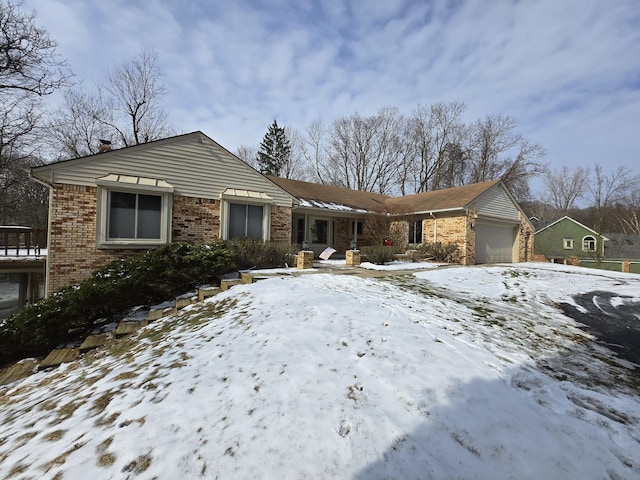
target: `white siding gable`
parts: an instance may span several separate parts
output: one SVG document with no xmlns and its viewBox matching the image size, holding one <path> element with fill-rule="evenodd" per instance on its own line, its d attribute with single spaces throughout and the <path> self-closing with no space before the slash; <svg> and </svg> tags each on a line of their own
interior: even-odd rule
<svg viewBox="0 0 640 480">
<path fill-rule="evenodd" d="M 220 199 L 223 192 L 228 189 L 234 189 L 262 193 L 273 199 L 274 204 L 282 206 L 292 206 L 293 197 L 248 165 L 202 133 L 195 132 L 188 134 L 127 148 L 57 163 L 34 169 L 34 175 L 51 183 L 60 183 L 91 186 L 96 186 L 96 179 L 112 174 L 150 178 L 164 181 L 172 185 L 176 195 L 215 199 Z"/>
<path fill-rule="evenodd" d="M 518 214 L 519 210 L 517 206 L 501 184 L 497 184 L 482 194 L 476 201 L 476 214 L 482 216 L 486 216 L 518 221 Z"/>
</svg>

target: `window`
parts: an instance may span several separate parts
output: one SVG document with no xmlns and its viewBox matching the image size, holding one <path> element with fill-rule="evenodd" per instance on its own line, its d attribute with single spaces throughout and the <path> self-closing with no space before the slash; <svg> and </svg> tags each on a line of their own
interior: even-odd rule
<svg viewBox="0 0 640 480">
<path fill-rule="evenodd" d="M 296 242 L 300 244 L 304 241 L 306 240 L 305 230 L 304 226 L 305 226 L 304 218 L 298 218 L 296 221 Z"/>
<path fill-rule="evenodd" d="M 411 244 L 418 244 L 422 243 L 422 221 L 415 221 L 413 222 L 409 222 L 408 243 Z"/>
<path fill-rule="evenodd" d="M 588 252 L 594 252 L 596 249 L 596 241 L 594 237 L 592 236 L 587 236 L 583 238 L 583 243 L 582 250 Z"/>
<path fill-rule="evenodd" d="M 229 203 L 229 232 L 228 239 L 247 237 L 257 239 L 263 239 L 263 230 L 264 207 L 260 205 Z"/>
<path fill-rule="evenodd" d="M 328 221 L 319 219 L 313 219 L 311 223 L 311 243 L 318 244 L 327 244 L 328 238 Z"/>
<path fill-rule="evenodd" d="M 573 249 L 574 247 L 574 242 L 573 238 L 564 238 L 563 241 L 563 248 L 566 249 Z"/>
<path fill-rule="evenodd" d="M 352 221 L 351 224 L 351 236 L 353 236 L 357 234 L 358 236 L 362 235 L 363 229 L 363 225 L 362 221 Z M 356 227 L 357 224 L 357 229 Z"/>
<path fill-rule="evenodd" d="M 109 196 L 108 225 L 107 240 L 119 240 L 123 239 L 140 240 L 145 239 L 158 240 L 162 238 L 161 224 L 162 204 L 162 195 L 155 195 L 110 191 Z"/>
<path fill-rule="evenodd" d="M 98 186 L 97 248 L 120 247 L 147 247 L 170 243 L 171 210 L 173 186 L 163 180 L 114 174 L 110 174 L 95 181 Z"/>
</svg>

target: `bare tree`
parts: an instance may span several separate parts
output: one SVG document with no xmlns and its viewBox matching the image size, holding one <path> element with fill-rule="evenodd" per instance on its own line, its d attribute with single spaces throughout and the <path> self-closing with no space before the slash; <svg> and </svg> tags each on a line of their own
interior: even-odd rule
<svg viewBox="0 0 640 480">
<path fill-rule="evenodd" d="M 64 98 L 64 103 L 55 114 L 49 124 L 50 135 L 55 139 L 58 150 L 58 156 L 77 157 L 98 153 L 98 143 L 101 138 L 110 141 L 114 147 L 125 147 L 164 138 L 172 134 L 172 129 L 168 126 L 166 113 L 162 108 L 162 101 L 167 92 L 160 80 L 162 75 L 156 64 L 157 58 L 155 53 L 143 52 L 129 60 L 107 71 L 106 80 L 98 85 L 94 93 L 88 93 L 77 88 L 67 91 Z"/>
<path fill-rule="evenodd" d="M 284 127 L 286 135 L 289 140 L 291 149 L 287 160 L 282 166 L 281 177 L 300 180 L 308 180 L 310 177 L 310 167 L 306 160 L 304 153 L 304 138 L 301 132 L 295 128 L 288 125 Z"/>
<path fill-rule="evenodd" d="M 626 202 L 626 209 L 619 217 L 623 232 L 640 236 L 640 185 L 636 185 L 630 192 Z"/>
<path fill-rule="evenodd" d="M 305 129 L 302 140 L 301 152 L 310 170 L 310 179 L 323 183 L 325 183 L 325 167 L 327 163 L 328 156 L 327 151 L 327 131 L 320 120 L 316 119 L 311 122 Z"/>
<path fill-rule="evenodd" d="M 110 117 L 99 96 L 86 93 L 78 89 L 70 89 L 64 93 L 64 104 L 52 118 L 49 123 L 48 128 L 50 135 L 53 139 L 54 156 L 61 158 L 76 158 L 99 153 L 98 139 L 111 139 L 112 131 L 101 119 Z"/>
<path fill-rule="evenodd" d="M 259 166 L 257 160 L 257 154 L 258 150 L 257 147 L 246 145 L 241 145 L 235 150 L 235 155 L 249 165 L 255 169 L 259 171 Z"/>
<path fill-rule="evenodd" d="M 631 171 L 625 167 L 618 167 L 608 175 L 600 164 L 596 163 L 586 184 L 585 194 L 583 197 L 589 204 L 593 211 L 594 215 L 593 219 L 594 225 L 594 229 L 597 233 L 596 238 L 596 245 L 594 256 L 599 267 L 602 260 L 602 236 L 606 213 L 611 207 L 617 203 L 623 202 L 630 197 L 633 193 L 637 191 L 640 185 L 640 176 L 636 175 L 632 175 Z"/>
<path fill-rule="evenodd" d="M 488 115 L 473 124 L 470 139 L 470 147 L 469 166 L 466 170 L 468 176 L 466 183 L 476 183 L 501 178 L 519 200 L 527 199 L 530 195 L 529 186 L 529 181 L 532 177 L 542 173 L 545 166 L 538 160 L 544 157 L 546 151 L 539 145 L 530 143 L 519 134 L 514 133 L 517 123 L 513 117 L 500 115 Z"/>
<path fill-rule="evenodd" d="M 413 194 L 462 184 L 461 172 L 464 168 L 464 159 L 467 151 L 464 146 L 466 130 L 462 117 L 466 107 L 463 102 L 456 102 L 444 103 L 440 102 L 427 106 L 419 105 L 414 111 L 412 116 L 408 121 L 406 132 L 407 152 L 414 159 L 404 168 L 413 168 Z"/>
<path fill-rule="evenodd" d="M 70 83 L 71 74 L 65 62 L 56 55 L 56 43 L 50 39 L 48 33 L 35 24 L 35 13 L 27 14 L 20 10 L 21 4 L 6 0 L 0 0 L 0 222 L 43 224 L 45 220 L 37 216 L 46 217 L 46 208 L 37 208 L 43 197 L 43 187 L 29 181 L 24 170 L 37 161 L 34 155 L 39 138 L 38 132 L 43 122 L 42 97 Z"/>
<path fill-rule="evenodd" d="M 0 0 L 0 91 L 11 91 L 20 94 L 33 94 L 39 96 L 47 95 L 68 84 L 71 74 L 67 67 L 66 62 L 59 58 L 56 53 L 57 44 L 51 39 L 46 31 L 36 26 L 35 21 L 35 13 L 26 14 L 19 9 L 21 3 L 15 3 L 10 0 Z"/>
<path fill-rule="evenodd" d="M 547 169 L 544 174 L 544 179 L 545 189 L 544 193 L 545 201 L 550 204 L 556 210 L 557 214 L 566 215 L 569 210 L 576 207 L 576 202 L 583 196 L 589 174 L 588 168 L 578 167 L 572 169 L 563 165 L 560 169 Z"/>
<path fill-rule="evenodd" d="M 396 164 L 402 151 L 402 117 L 395 108 L 382 108 L 375 116 L 363 117 L 356 113 L 348 117 L 341 117 L 333 123 L 330 133 L 330 147 L 328 161 L 324 166 L 325 182 L 335 185 L 358 190 L 387 193 L 395 186 L 396 172 Z"/>
<path fill-rule="evenodd" d="M 142 52 L 129 61 L 123 63 L 107 72 L 106 80 L 100 87 L 100 92 L 106 109 L 105 114 L 112 114 L 99 119 L 105 126 L 109 127 L 116 133 L 119 140 L 124 146 L 139 144 L 162 138 L 168 136 L 171 132 L 167 122 L 167 115 L 160 104 L 167 93 L 166 88 L 159 82 L 162 74 L 157 65 L 157 53 Z"/>
</svg>

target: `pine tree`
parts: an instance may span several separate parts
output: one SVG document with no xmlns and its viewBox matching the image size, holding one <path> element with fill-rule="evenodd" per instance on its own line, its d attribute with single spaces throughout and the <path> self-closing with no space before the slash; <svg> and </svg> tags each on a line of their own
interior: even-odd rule
<svg viewBox="0 0 640 480">
<path fill-rule="evenodd" d="M 274 119 L 273 123 L 269 126 L 258 151 L 257 162 L 261 173 L 267 175 L 280 176 L 284 166 L 290 161 L 291 149 L 290 142 L 286 135 L 284 128 L 278 126 L 277 121 Z"/>
</svg>

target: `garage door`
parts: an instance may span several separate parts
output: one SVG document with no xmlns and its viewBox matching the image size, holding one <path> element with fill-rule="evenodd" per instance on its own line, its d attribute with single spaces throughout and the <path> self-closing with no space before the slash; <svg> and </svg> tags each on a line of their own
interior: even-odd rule
<svg viewBox="0 0 640 480">
<path fill-rule="evenodd" d="M 507 226 L 477 222 L 476 227 L 476 263 L 508 263 L 513 262 L 514 243 L 516 236 L 516 228 L 512 226 Z"/>
</svg>

